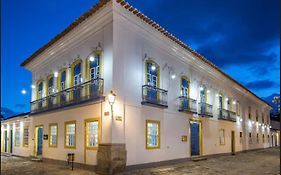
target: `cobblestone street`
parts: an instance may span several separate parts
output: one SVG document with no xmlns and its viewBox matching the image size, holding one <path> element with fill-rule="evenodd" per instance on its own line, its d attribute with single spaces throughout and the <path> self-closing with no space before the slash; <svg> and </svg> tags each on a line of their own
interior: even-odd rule
<svg viewBox="0 0 281 175">
<path fill-rule="evenodd" d="M 252 151 L 245 153 L 240 153 L 234 156 L 229 155 L 213 157 L 208 157 L 207 160 L 197 161 L 188 161 L 167 166 L 160 166 L 151 168 L 131 170 L 119 174 L 122 175 L 136 174 L 139 175 L 215 175 L 219 174 L 230 175 L 265 175 L 269 174 L 274 175 L 280 174 L 279 164 L 280 160 L 279 156 L 280 152 L 279 148 L 273 148 L 262 150 Z M 16 157 L 15 156 L 9 157 L 1 155 L 1 174 L 6 175 L 12 175 L 16 174 L 25 175 L 56 175 L 60 174 L 79 175 L 86 175 L 91 174 L 95 175 L 94 171 L 90 169 L 75 167 L 73 172 L 70 167 L 63 163 L 41 162 L 34 162 L 27 159 Z"/>
</svg>

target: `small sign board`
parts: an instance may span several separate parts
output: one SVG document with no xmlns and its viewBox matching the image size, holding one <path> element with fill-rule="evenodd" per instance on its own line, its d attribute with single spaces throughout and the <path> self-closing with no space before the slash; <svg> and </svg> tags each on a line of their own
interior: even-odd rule
<svg viewBox="0 0 281 175">
<path fill-rule="evenodd" d="M 108 112 L 107 110 L 105 113 L 104 111 L 104 116 L 109 116 L 110 114 L 109 110 Z"/>
<path fill-rule="evenodd" d="M 122 121 L 122 116 L 117 116 L 116 115 L 115 120 L 120 121 Z"/>
<path fill-rule="evenodd" d="M 48 140 L 48 135 L 46 133 L 44 136 L 43 134 L 43 139 L 46 140 Z"/>
<path fill-rule="evenodd" d="M 186 135 L 182 135 L 182 142 L 187 142 L 187 136 Z"/>
</svg>

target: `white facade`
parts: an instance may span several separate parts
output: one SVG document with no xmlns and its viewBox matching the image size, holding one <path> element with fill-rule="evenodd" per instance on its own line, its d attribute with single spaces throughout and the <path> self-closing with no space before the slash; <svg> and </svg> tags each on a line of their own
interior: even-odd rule
<svg viewBox="0 0 281 175">
<path fill-rule="evenodd" d="M 99 119 L 100 126 L 99 131 L 99 143 L 125 143 L 127 152 L 127 165 L 133 165 L 191 157 L 191 146 L 190 121 L 196 121 L 201 122 L 201 155 L 227 153 L 232 151 L 232 142 L 235 146 L 235 151 L 240 151 L 259 148 L 265 148 L 270 146 L 269 114 L 270 106 L 208 64 L 161 33 L 153 27 L 142 20 L 127 8 L 119 2 L 114 0 L 107 2 L 104 6 L 81 23 L 68 33 L 30 61 L 25 67 L 32 72 L 32 79 L 34 86 L 41 78 L 45 87 L 47 75 L 57 72 L 62 68 L 66 68 L 67 85 L 70 89 L 71 65 L 77 59 L 82 59 L 82 80 L 88 82 L 86 60 L 90 54 L 98 48 L 102 50 L 101 77 L 104 81 L 103 95 L 107 96 L 112 89 L 117 94 L 112 113 L 107 99 L 95 104 L 81 104 L 34 114 L 30 114 L 30 136 L 28 149 L 14 150 L 13 154 L 17 154 L 25 156 L 34 156 L 35 126 L 43 126 L 43 135 L 49 134 L 49 124 L 58 123 L 58 145 L 54 148 L 49 147 L 48 140 L 43 140 L 42 156 L 51 159 L 66 160 L 67 153 L 71 152 L 75 153 L 75 162 L 96 165 L 97 149 L 85 149 L 85 130 L 84 123 L 86 119 L 92 118 Z M 159 65 L 159 88 L 168 90 L 167 108 L 160 108 L 146 105 L 142 105 L 142 86 L 146 84 L 146 60 L 151 60 Z M 190 93 L 189 98 L 197 100 L 197 111 L 193 113 L 179 112 L 179 102 L 178 98 L 181 94 L 181 76 L 188 76 Z M 158 149 L 146 149 L 146 120 L 160 121 L 160 144 Z M 65 122 L 76 120 L 76 149 L 65 148 L 64 144 L 65 138 Z M 212 105 L 212 117 L 203 117 L 199 115 L 200 91 L 201 86 L 206 86 L 206 103 Z M 223 106 L 227 110 L 236 112 L 236 122 L 218 119 L 219 113 L 219 94 L 223 95 Z M 220 143 L 220 130 L 224 130 L 224 144 Z M 37 86 L 32 93 L 32 101 L 36 100 Z M 0 129 L 10 125 L 10 121 L 5 121 Z M 55 77 L 54 82 L 54 91 L 60 91 L 56 88 L 58 83 Z M 234 142 L 230 140 L 232 131 L 234 131 Z M 43 96 L 47 97 L 45 88 L 43 88 Z M 226 101 L 227 98 L 232 100 L 228 106 Z M 236 111 L 236 105 L 239 101 L 239 111 Z M 249 105 L 251 109 L 251 119 L 249 119 Z M 183 136 L 187 136 L 187 141 L 182 141 Z M 258 113 L 258 120 L 256 123 L 256 109 Z M 177 76 L 171 79 L 172 74 Z M 3 140 L 1 147 L 3 152 Z"/>
</svg>

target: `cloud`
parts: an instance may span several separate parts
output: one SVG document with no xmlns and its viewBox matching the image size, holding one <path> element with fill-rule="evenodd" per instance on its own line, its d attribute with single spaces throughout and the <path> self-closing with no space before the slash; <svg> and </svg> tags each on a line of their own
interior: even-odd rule
<svg viewBox="0 0 281 175">
<path fill-rule="evenodd" d="M 258 81 L 254 81 L 246 83 L 245 86 L 250 89 L 260 90 L 262 89 L 266 89 L 274 87 L 278 86 L 276 85 L 278 84 L 273 81 L 269 80 L 256 80 Z"/>
<path fill-rule="evenodd" d="M 242 65 L 254 63 L 265 64 L 270 64 L 276 59 L 276 55 L 265 53 L 271 48 L 279 46 L 280 17 L 279 13 L 280 1 L 266 1 L 258 0 L 236 1 L 198 1 L 184 0 L 170 1 L 158 1 L 153 4 L 155 8 L 144 6 L 139 2 L 130 0 L 130 2 L 143 12 L 168 30 L 187 44 L 194 48 L 201 54 L 220 67 L 225 67 L 233 64 Z"/>
</svg>

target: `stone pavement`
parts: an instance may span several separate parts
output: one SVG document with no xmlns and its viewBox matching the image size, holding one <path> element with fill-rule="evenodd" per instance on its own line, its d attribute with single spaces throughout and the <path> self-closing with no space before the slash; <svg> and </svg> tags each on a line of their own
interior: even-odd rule
<svg viewBox="0 0 281 175">
<path fill-rule="evenodd" d="M 225 175 L 275 175 L 280 174 L 280 156 L 280 148 L 272 148 L 268 149 L 247 152 L 245 153 L 239 153 L 234 156 L 230 155 L 219 156 L 213 157 L 209 157 L 205 160 L 194 162 L 196 161 L 186 161 L 184 162 L 166 166 L 160 166 L 151 168 L 131 170 L 118 175 L 132 175 L 130 174 L 139 175 L 216 175 L 220 174 Z M 27 159 L 13 156 L 9 157 L 1 155 L 1 175 L 12 175 L 16 174 L 23 175 L 62 175 L 66 174 L 71 175 L 96 175 L 93 169 L 90 168 L 74 167 L 74 171 L 71 171 L 71 167 L 63 163 L 43 162 L 34 162 Z"/>
</svg>

